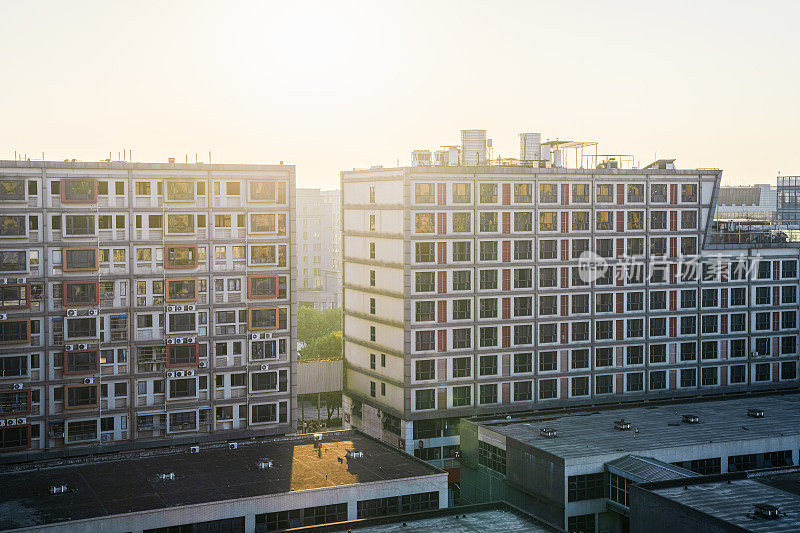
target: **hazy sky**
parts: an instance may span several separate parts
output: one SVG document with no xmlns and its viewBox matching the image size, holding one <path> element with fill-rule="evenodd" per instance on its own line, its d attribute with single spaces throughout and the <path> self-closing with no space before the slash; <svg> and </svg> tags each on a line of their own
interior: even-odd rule
<svg viewBox="0 0 800 533">
<path fill-rule="evenodd" d="M 657 156 L 677 158 L 678 167 L 720 167 L 727 183 L 773 182 L 776 174 L 800 173 L 800 58 L 796 27 L 800 12 L 800 1 L 665 1 L 597 2 L 491 1 L 239 2 L 0 1 L 0 158 L 12 159 L 15 150 L 36 158 L 99 160 L 133 146 L 137 161 L 165 161 L 167 157 L 207 160 L 211 149 L 214 162 L 296 163 L 299 186 L 337 187 L 340 170 L 375 165 L 409 164 L 411 149 L 459 143 L 459 129 L 482 128 L 494 141 L 496 155 L 518 157 L 518 131 L 542 132 L 543 138 L 599 140 L 601 153 L 632 153 L 643 165 Z"/>
</svg>

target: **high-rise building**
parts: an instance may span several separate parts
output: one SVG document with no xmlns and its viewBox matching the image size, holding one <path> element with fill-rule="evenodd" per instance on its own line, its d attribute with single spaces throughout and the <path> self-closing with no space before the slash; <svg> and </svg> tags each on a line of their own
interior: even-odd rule
<svg viewBox="0 0 800 533">
<path fill-rule="evenodd" d="M 295 420 L 296 327 L 294 167 L 281 165 L 215 165 L 166 163 L 0 161 L 0 452 L 26 452 L 32 457 L 66 447 L 89 445 L 111 450 L 167 439 L 172 443 L 230 437 L 292 433 Z"/>
<path fill-rule="evenodd" d="M 341 302 L 341 199 L 339 190 L 297 189 L 297 235 L 298 257 L 298 301 L 321 310 L 339 307 Z"/>
<path fill-rule="evenodd" d="M 714 207 L 722 173 L 718 170 L 679 170 L 668 160 L 643 169 L 619 168 L 619 159 L 597 162 L 596 168 L 561 168 L 562 159 L 548 152 L 546 158 L 473 166 L 427 165 L 342 172 L 344 287 L 345 424 L 363 429 L 439 466 L 456 467 L 458 418 L 483 414 L 792 387 L 798 385 L 798 248 L 763 237 L 732 242 L 713 232 Z M 580 150 L 586 143 L 569 143 Z"/>
</svg>

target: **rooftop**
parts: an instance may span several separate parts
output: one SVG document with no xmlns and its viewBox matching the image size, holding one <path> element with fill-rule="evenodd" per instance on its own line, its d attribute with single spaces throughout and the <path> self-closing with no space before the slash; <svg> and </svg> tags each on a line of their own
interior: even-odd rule
<svg viewBox="0 0 800 533">
<path fill-rule="evenodd" d="M 441 516 L 412 520 L 401 521 L 357 528 L 350 523 L 346 523 L 348 530 L 353 529 L 359 533 L 425 533 L 446 531 L 450 533 L 481 533 L 488 531 L 511 533 L 545 533 L 554 532 L 555 530 L 535 521 L 526 518 L 520 514 L 508 510 L 497 509 L 474 512 L 469 512 L 464 515 Z"/>
<path fill-rule="evenodd" d="M 682 479 L 699 476 L 695 472 L 682 468 L 651 458 L 629 455 L 609 462 L 605 465 L 609 472 L 620 475 L 637 482 L 652 482 L 669 480 L 674 479 Z"/>
<path fill-rule="evenodd" d="M 242 442 L 233 450 L 225 442 L 201 446 L 199 453 L 190 453 L 189 445 L 123 454 L 98 455 L 82 460 L 29 463 L 0 469 L 0 516 L 11 517 L 12 526 L 3 520 L 2 527 L 26 527 L 140 511 L 355 484 L 442 474 L 439 470 L 398 450 L 355 431 L 324 432 L 321 448 L 317 449 L 312 435 Z M 66 485 L 66 492 L 51 494 L 51 487 Z M 363 457 L 353 458 L 345 456 L 348 451 L 363 452 Z M 258 464 L 264 460 L 272 460 L 272 467 Z M 174 474 L 174 479 L 162 479 L 161 474 Z"/>
<path fill-rule="evenodd" d="M 565 459 L 619 453 L 645 455 L 650 450 L 790 435 L 800 435 L 800 393 L 759 396 L 710 401 L 695 400 L 691 403 L 684 403 L 614 409 L 558 415 L 540 415 L 522 419 L 481 421 L 475 423 L 494 432 Z M 631 423 L 631 430 L 614 430 L 614 423 L 621 419 Z M 554 428 L 557 432 L 557 438 L 542 437 L 540 430 L 544 428 Z M 686 423 L 681 420 L 684 413 L 699 416 L 699 423 Z M 760 409 L 764 411 L 763 418 L 748 417 L 748 409 Z"/>
<path fill-rule="evenodd" d="M 794 469 L 786 474 L 767 471 L 755 472 L 746 474 L 699 477 L 685 482 L 654 483 L 641 486 L 642 489 L 723 521 L 753 532 L 787 532 L 800 530 L 800 471 Z M 755 503 L 777 506 L 782 516 L 775 519 L 766 519 L 753 516 Z"/>
<path fill-rule="evenodd" d="M 31 160 L 0 160 L 0 170 L 18 168 L 72 169 L 102 170 L 106 169 L 117 170 L 163 170 L 206 171 L 259 171 L 294 170 L 294 165 L 272 164 L 209 164 L 200 162 L 196 163 L 145 162 L 111 161 L 79 161 L 75 160 L 53 161 Z"/>
</svg>

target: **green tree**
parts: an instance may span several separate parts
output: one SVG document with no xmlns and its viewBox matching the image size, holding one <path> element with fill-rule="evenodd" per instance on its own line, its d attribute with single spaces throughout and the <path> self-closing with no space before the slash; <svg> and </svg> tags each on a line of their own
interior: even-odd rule
<svg viewBox="0 0 800 533">
<path fill-rule="evenodd" d="M 336 331 L 315 339 L 309 342 L 305 347 L 300 350 L 300 360 L 306 362 L 311 361 L 334 360 L 342 359 L 342 337 L 340 331 Z"/>
<path fill-rule="evenodd" d="M 341 308 L 336 308 L 323 311 L 318 311 L 310 307 L 304 306 L 300 306 L 298 312 L 298 331 L 297 336 L 298 340 L 306 344 L 337 331 L 341 331 Z"/>
</svg>

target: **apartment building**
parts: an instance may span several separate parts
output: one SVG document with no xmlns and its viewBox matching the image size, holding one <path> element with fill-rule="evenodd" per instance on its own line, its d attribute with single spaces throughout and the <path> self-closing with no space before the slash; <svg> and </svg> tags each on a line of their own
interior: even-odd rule
<svg viewBox="0 0 800 533">
<path fill-rule="evenodd" d="M 294 166 L 275 165 L 216 165 L 168 163 L 0 161 L 0 449 L 6 457 L 23 454 L 34 458 L 67 447 L 100 445 L 105 449 L 130 448 L 131 440 L 142 446 L 168 438 L 173 442 L 206 440 L 225 435 L 267 435 L 291 433 L 295 421 L 293 393 L 296 372 L 295 323 Z"/>
<path fill-rule="evenodd" d="M 301 189 L 297 189 L 297 210 L 298 230 L 297 234 L 298 256 L 298 301 L 320 310 L 335 308 L 341 306 L 341 199 L 339 190 Z"/>
<path fill-rule="evenodd" d="M 790 244 L 756 240 L 743 244 L 713 234 L 712 223 L 721 174 L 719 170 L 680 170 L 663 163 L 643 169 L 623 169 L 609 160 L 592 168 L 565 168 L 542 142 L 540 156 L 482 166 L 432 164 L 342 172 L 345 385 L 344 422 L 397 445 L 442 467 L 456 467 L 458 421 L 461 417 L 529 410 L 797 386 L 798 250 Z"/>
</svg>

